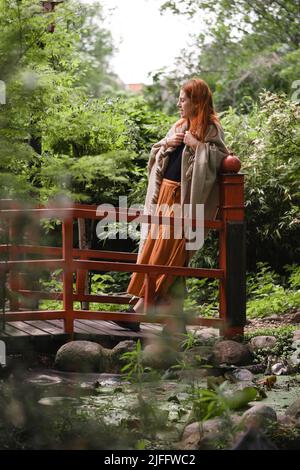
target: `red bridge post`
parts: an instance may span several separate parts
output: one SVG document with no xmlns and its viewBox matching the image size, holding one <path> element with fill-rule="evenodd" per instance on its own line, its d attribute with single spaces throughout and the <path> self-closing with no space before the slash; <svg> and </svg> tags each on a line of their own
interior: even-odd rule
<svg viewBox="0 0 300 470">
<path fill-rule="evenodd" d="M 220 231 L 219 244 L 219 260 L 220 268 L 224 270 L 224 277 L 220 282 L 219 298 L 220 312 L 220 317 L 225 321 L 220 332 L 223 337 L 230 338 L 239 335 L 243 335 L 244 327 L 246 320 L 246 225 L 244 219 L 244 174 L 238 172 L 241 166 L 239 159 L 232 155 L 224 158 L 221 168 L 222 173 L 219 175 L 220 191 L 220 216 L 223 222 L 224 230 Z"/>
<path fill-rule="evenodd" d="M 72 268 L 73 261 L 73 257 L 72 253 L 73 247 L 73 217 L 68 215 L 63 221 L 62 232 L 62 239 L 63 243 L 62 248 L 62 253 L 64 261 L 63 286 L 63 307 L 65 312 L 64 321 L 64 327 L 65 333 L 70 334 L 72 338 L 73 336 L 74 314 L 73 309 L 73 266 Z"/>
</svg>

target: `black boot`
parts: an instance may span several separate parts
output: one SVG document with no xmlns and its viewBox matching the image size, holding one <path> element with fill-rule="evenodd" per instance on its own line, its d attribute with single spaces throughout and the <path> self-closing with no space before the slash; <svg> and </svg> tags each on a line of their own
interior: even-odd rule
<svg viewBox="0 0 300 470">
<path fill-rule="evenodd" d="M 117 321 L 113 321 L 114 323 L 123 328 L 128 329 L 135 332 L 139 332 L 140 330 L 140 324 L 139 322 L 135 322 Z M 129 307 L 129 308 L 121 310 L 121 312 L 131 313 L 134 312 L 135 314 L 135 311 L 133 307 Z"/>
</svg>

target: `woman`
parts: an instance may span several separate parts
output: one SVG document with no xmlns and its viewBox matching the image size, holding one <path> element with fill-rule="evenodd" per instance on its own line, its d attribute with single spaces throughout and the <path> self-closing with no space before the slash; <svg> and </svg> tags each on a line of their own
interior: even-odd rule
<svg viewBox="0 0 300 470">
<path fill-rule="evenodd" d="M 224 134 L 218 116 L 214 110 L 212 95 L 209 87 L 204 80 L 193 78 L 184 84 L 181 89 L 177 105 L 180 113 L 180 118 L 171 128 L 165 137 L 152 147 L 148 164 L 148 185 L 144 209 L 144 214 L 153 214 L 174 215 L 173 204 L 179 204 L 181 208 L 188 204 L 188 213 L 189 217 L 196 217 L 196 204 L 204 204 L 204 219 L 215 219 L 219 201 L 218 188 L 216 177 L 222 160 L 229 152 L 224 143 Z M 187 266 L 192 256 L 197 250 L 190 249 L 184 234 L 181 238 L 174 237 L 174 231 L 171 230 L 169 239 L 164 238 L 164 228 L 159 226 L 158 237 L 152 236 L 153 225 L 142 224 L 140 244 L 137 263 L 144 264 L 174 266 Z M 182 307 L 185 288 L 185 278 L 162 274 L 157 276 L 155 287 L 156 304 L 169 304 L 174 298 L 172 309 L 177 304 L 179 311 Z M 144 306 L 145 284 L 145 275 L 141 273 L 133 273 L 126 292 L 140 299 L 129 311 L 143 312 Z M 119 325 L 138 331 L 139 323 L 118 322 Z M 204 230 L 204 237 L 206 237 L 208 230 Z M 163 211 L 158 207 L 163 204 Z"/>
</svg>

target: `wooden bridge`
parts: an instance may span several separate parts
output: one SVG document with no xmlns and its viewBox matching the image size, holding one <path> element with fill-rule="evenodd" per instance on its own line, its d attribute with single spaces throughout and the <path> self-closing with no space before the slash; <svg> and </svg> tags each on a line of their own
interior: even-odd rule
<svg viewBox="0 0 300 470">
<path fill-rule="evenodd" d="M 231 338 L 236 335 L 242 335 L 246 319 L 246 279 L 244 197 L 244 174 L 233 172 L 225 158 L 222 164 L 222 173 L 218 174 L 219 193 L 220 197 L 218 219 L 204 221 L 204 228 L 219 231 L 219 269 L 159 266 L 136 264 L 137 257 L 136 253 L 74 248 L 74 221 L 86 219 L 102 220 L 103 216 L 115 220 L 116 213 L 99 213 L 96 206 L 70 203 L 66 205 L 54 203 L 46 206 L 26 207 L 17 201 L 5 200 L 0 201 L 1 244 L 0 249 L 0 280 L 2 316 L 2 334 L 0 312 L 0 337 L 7 338 L 11 336 L 32 335 L 38 331 L 54 335 L 62 333 L 68 338 L 73 338 L 78 332 L 90 334 L 101 330 L 108 336 L 113 334 L 127 336 L 130 332 L 112 325 L 111 321 L 140 322 L 146 327 L 142 330 L 152 332 L 160 324 L 166 321 L 166 316 L 150 314 L 154 300 L 155 277 L 159 274 L 172 274 L 178 276 L 202 278 L 214 278 L 219 280 L 219 318 L 192 318 L 188 324 L 217 327 L 225 338 Z M 140 272 L 145 274 L 145 304 L 143 313 L 126 313 L 118 311 L 97 311 L 74 307 L 74 302 L 119 304 L 128 304 L 132 297 L 116 293 L 112 295 L 93 295 L 86 292 L 84 280 L 88 271 L 113 272 Z M 26 285 L 24 273 L 34 272 L 37 268 L 49 271 L 62 270 L 62 292 L 46 292 L 31 288 Z M 41 219 L 58 219 L 62 222 L 61 246 L 45 246 L 38 243 L 38 237 L 35 228 Z M 24 309 L 24 299 L 53 299 L 63 301 L 63 308 L 59 310 Z M 139 214 L 129 214 L 127 210 L 117 208 L 117 220 L 133 221 Z M 138 218 L 143 222 L 150 222 L 149 216 L 143 215 Z M 159 223 L 167 223 L 161 216 Z M 193 228 L 197 223 L 193 218 Z M 130 333 L 132 337 L 139 333 Z M 175 220 L 170 220 L 172 226 Z"/>
</svg>

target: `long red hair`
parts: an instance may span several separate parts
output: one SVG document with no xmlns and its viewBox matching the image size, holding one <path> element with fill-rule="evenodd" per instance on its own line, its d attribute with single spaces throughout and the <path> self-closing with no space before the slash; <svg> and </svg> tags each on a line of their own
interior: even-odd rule
<svg viewBox="0 0 300 470">
<path fill-rule="evenodd" d="M 207 83 L 201 79 L 193 78 L 186 82 L 181 88 L 181 89 L 191 101 L 193 111 L 193 115 L 190 119 L 182 118 L 176 123 L 176 127 L 181 125 L 186 122 L 189 130 L 199 141 L 204 142 L 207 129 L 210 124 L 220 124 L 219 118 L 214 109 L 212 93 Z"/>
</svg>

